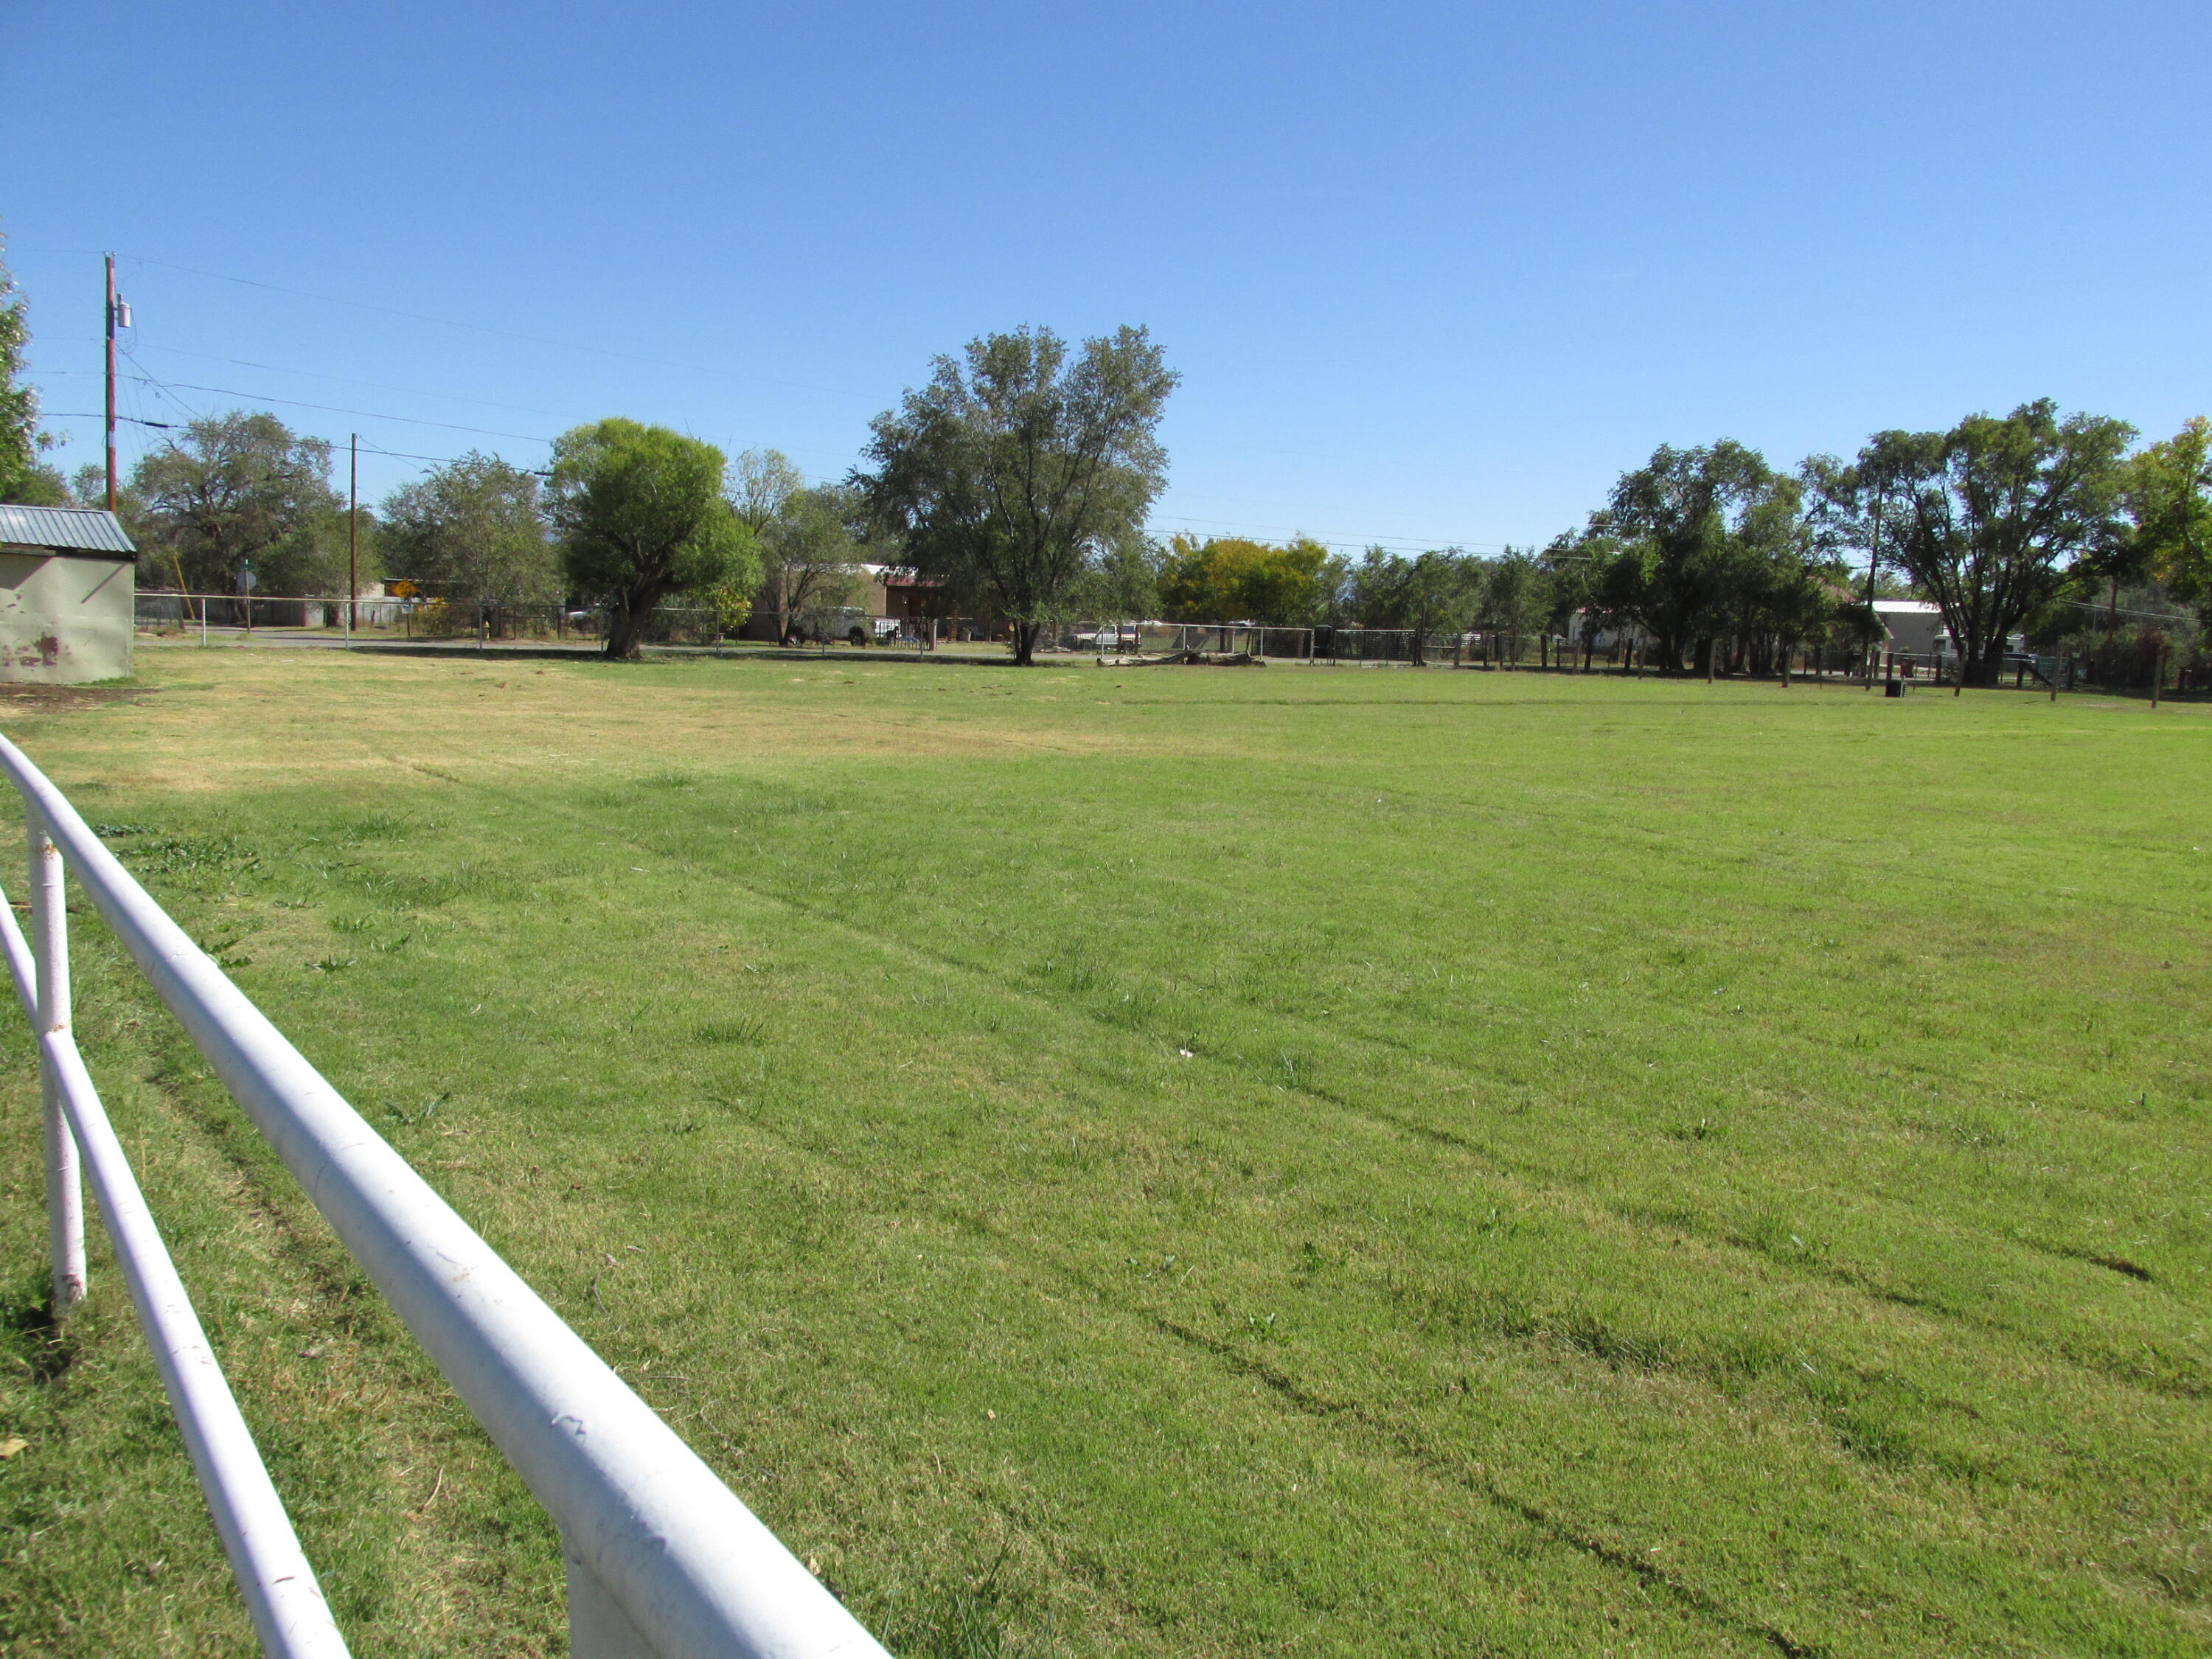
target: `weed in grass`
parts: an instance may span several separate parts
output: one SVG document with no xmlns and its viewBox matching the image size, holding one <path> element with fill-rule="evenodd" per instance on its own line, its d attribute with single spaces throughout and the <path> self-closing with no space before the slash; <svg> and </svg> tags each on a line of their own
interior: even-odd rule
<svg viewBox="0 0 2212 1659">
<path fill-rule="evenodd" d="M 403 838 L 415 828 L 415 822 L 403 814 L 378 812 L 350 819 L 342 826 L 342 841 L 350 842 Z"/>
<path fill-rule="evenodd" d="M 903 1659 L 1000 1659 L 1005 1653 L 1005 1613 L 994 1587 L 988 1583 L 981 1586 L 932 1586 L 889 1598 L 882 1622 L 882 1639 Z"/>
<path fill-rule="evenodd" d="M 172 880 L 204 889 L 216 883 L 230 881 L 262 863 L 261 854 L 234 834 L 195 836 L 165 836 L 118 849 L 118 856 L 131 864 L 142 880 Z"/>
</svg>

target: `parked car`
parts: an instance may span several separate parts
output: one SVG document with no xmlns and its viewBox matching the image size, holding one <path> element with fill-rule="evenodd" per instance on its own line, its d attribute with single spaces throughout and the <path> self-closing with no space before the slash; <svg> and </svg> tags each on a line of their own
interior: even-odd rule
<svg viewBox="0 0 2212 1659">
<path fill-rule="evenodd" d="M 793 618 L 782 642 L 787 647 L 811 643 L 823 644 L 841 641 L 854 647 L 884 643 L 896 637 L 900 623 L 889 617 L 872 617 L 858 607 L 837 607 L 824 612 Z"/>
<path fill-rule="evenodd" d="M 1141 637 L 1141 626 L 1136 623 L 1107 623 L 1076 629 L 1071 635 L 1071 648 L 1081 650 L 1117 651 L 1126 647 L 1135 647 Z"/>
</svg>

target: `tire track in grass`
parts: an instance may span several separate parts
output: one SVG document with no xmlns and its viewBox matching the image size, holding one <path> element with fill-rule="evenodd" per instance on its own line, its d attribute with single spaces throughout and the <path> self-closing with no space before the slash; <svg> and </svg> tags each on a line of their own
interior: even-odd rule
<svg viewBox="0 0 2212 1659">
<path fill-rule="evenodd" d="M 1426 1449 L 1417 1434 L 1387 1422 L 1358 1402 L 1328 1402 L 1293 1377 L 1158 1314 L 1127 1304 L 1077 1267 L 1049 1255 L 1017 1254 L 1012 1236 L 974 1212 L 923 1204 L 939 1222 L 985 1237 L 1010 1261 L 1042 1263 L 1063 1288 L 1078 1289 L 1118 1316 L 1208 1356 L 1224 1373 L 1257 1380 L 1304 1419 L 1326 1423 L 1336 1419 L 1357 1424 L 1364 1440 L 1524 1524 L 1551 1546 L 1575 1551 L 1647 1589 L 1656 1589 L 1700 1619 L 1747 1637 L 1791 1659 L 1815 1659 L 1826 1650 L 1729 1606 L 1719 1597 L 1489 1481 L 1472 1480 L 1468 1470 Z M 982 970 L 951 957 L 863 932 L 823 910 L 732 877 L 730 885 L 850 939 L 904 957 L 907 965 L 984 978 Z M 481 783 L 463 785 L 594 830 L 603 827 L 592 817 Z M 839 1166 L 756 1119 L 749 1130 L 777 1144 L 790 1156 L 836 1172 Z M 1070 1007 L 1025 986 L 1022 994 L 1049 1011 L 1066 1013 Z M 655 856 L 669 855 L 632 836 L 606 839 Z M 1110 1026 L 1079 1003 L 1073 1011 L 1090 1023 L 1127 1035 L 1127 1026 Z M 1410 1127 L 1384 1115 L 1376 1121 L 1406 1133 Z M 1316 1093 L 1311 1097 L 1327 1106 L 1343 1103 Z M 1435 1138 L 1449 1146 L 1463 1144 L 1440 1132 Z"/>
<path fill-rule="evenodd" d="M 1719 1251 L 1740 1253 L 1794 1281 L 1838 1286 L 1875 1304 L 1898 1307 L 2002 1339 L 2047 1358 L 2053 1352 L 2072 1369 L 2155 1396 L 2194 1401 L 2207 1392 L 2203 1381 L 2146 1370 L 2138 1352 L 2108 1352 L 1879 1283 L 1844 1265 L 1804 1255 L 1784 1256 L 1736 1235 L 1682 1215 L 1667 1224 Z M 1171 1050 L 1176 1041 L 1146 1024 L 1110 1016 L 1082 998 L 1063 998 L 1035 974 L 999 971 L 926 944 L 856 927 L 835 911 L 723 869 L 709 878 L 861 945 L 939 971 L 952 971 L 1020 994 L 1034 1005 L 1057 1012 L 1074 1012 L 1104 1030 L 1130 1034 Z M 1626 1226 L 1639 1239 L 1658 1242 L 1654 1224 L 1632 1207 L 1590 1202 L 1578 1188 L 1539 1164 L 1385 1106 L 1362 1103 L 1299 1080 L 1274 1085 L 1351 1116 L 1489 1162 L 1489 1173 L 1509 1176 L 1544 1200 L 1563 1218 L 1586 1222 L 1596 1212 Z M 622 822 L 619 834 L 586 811 L 562 806 L 504 785 L 459 777 L 393 755 L 392 763 L 544 816 L 591 830 L 604 842 L 667 860 L 696 879 L 703 874 L 689 853 L 672 853 Z M 1462 1091 L 1487 1080 L 1392 1038 L 1355 1030 L 1349 1040 L 1451 1079 L 1446 1089 Z M 1314 1028 L 1292 1016 L 1260 1010 L 1303 1034 L 1310 1044 Z M 1902 1223 L 1922 1225 L 1909 1206 L 1889 1204 Z M 1208 1055 L 1200 1060 L 1239 1076 L 1235 1066 Z M 2005 1243 L 1970 1235 L 1984 1244 Z"/>
<path fill-rule="evenodd" d="M 1048 1296 L 1054 1286 L 1080 1290 L 1088 1300 L 1133 1327 L 1146 1328 L 1210 1358 L 1227 1372 L 1262 1384 L 1288 1411 L 1340 1432 L 1346 1424 L 1359 1431 L 1364 1442 L 1537 1529 L 1547 1543 L 1565 1547 L 1630 1574 L 1711 1623 L 1752 1638 L 1781 1653 L 1817 1655 L 1832 1651 L 1825 1643 L 1735 1608 L 1727 1596 L 1682 1574 L 1668 1571 L 1597 1532 L 1510 1488 L 1477 1464 L 1436 1452 L 1416 1425 L 1362 1400 L 1334 1398 L 1294 1374 L 1124 1296 L 1078 1262 L 1027 1247 L 1042 1242 L 1000 1225 L 982 1212 L 933 1201 L 919 1192 L 901 1192 L 900 1207 L 989 1245 L 1000 1260 L 1030 1279 L 1043 1273 L 1038 1290 Z M 850 1171 L 812 1146 L 755 1118 L 747 1129 L 799 1164 L 849 1182 Z M 2122 1569 L 2118 1578 L 2094 1577 L 2083 1586 L 2114 1589 L 2119 1581 L 2162 1592 L 2154 1596 L 2167 1614 L 2188 1620 L 2196 1612 L 2185 1590 L 2172 1583 L 2149 1584 L 2139 1572 Z M 1948 1627 L 1949 1618 L 1939 1603 L 1917 1603 L 1917 1616 Z"/>
<path fill-rule="evenodd" d="M 482 1429 L 451 1395 L 435 1367 L 333 1232 L 309 1195 L 132 968 L 118 975 L 125 1005 L 144 1026 L 131 1039 L 113 1032 L 91 1057 L 138 1086 L 109 1090 L 110 1098 L 166 1119 L 173 1141 L 168 1167 L 138 1161 L 141 1182 L 215 1180 L 228 1188 L 222 1213 L 266 1255 L 258 1269 L 227 1289 L 209 1274 L 193 1292 L 218 1358 L 276 1473 L 290 1472 L 295 1521 L 311 1537 L 325 1529 L 335 1484 L 353 1478 L 381 1499 L 384 1529 L 366 1540 L 356 1529 L 323 1540 L 315 1562 L 336 1601 L 349 1611 L 356 1642 L 386 1640 L 394 1628 L 432 1629 L 448 1640 L 490 1639 L 496 1630 L 545 1625 L 528 1601 L 486 1606 L 483 1582 L 466 1570 L 502 1489 L 520 1486 Z M 330 1434 L 330 1417 L 372 1417 L 402 1450 L 373 1453 Z M 410 1415 L 396 1403 L 428 1386 L 443 1397 L 435 1411 Z M 246 1326 L 263 1323 L 258 1354 L 232 1328 L 244 1297 Z M 304 1341 L 316 1370 L 297 1377 L 281 1357 Z M 428 1498 L 416 1477 L 424 1467 L 439 1471 Z M 438 1522 L 425 1523 L 439 1491 L 448 1498 Z M 171 1249 L 196 1248 L 173 1233 Z M 349 1506 L 365 1501 L 359 1491 L 343 1495 Z M 120 952 L 102 936 L 93 949 Z"/>
<path fill-rule="evenodd" d="M 703 871 L 688 857 L 675 855 L 623 823 L 621 834 L 609 834 L 602 819 L 494 786 L 466 786 L 554 818 L 587 828 L 608 843 L 637 849 L 678 865 L 692 878 L 707 877 L 846 940 L 904 961 L 906 966 L 989 983 L 1059 1015 L 1073 1010 L 1079 1018 L 1117 1035 L 1153 1043 L 1164 1042 L 1144 1024 L 1108 1018 L 1087 1000 L 1056 995 L 1033 975 L 997 973 L 939 949 L 856 927 L 833 912 L 724 870 Z M 1488 1160 L 1564 1219 L 1588 1224 L 1599 1215 L 1638 1239 L 1654 1239 L 1653 1227 L 1644 1218 L 1587 1200 L 1578 1190 L 1528 1164 L 1413 1115 L 1363 1103 L 1302 1082 L 1291 1091 L 1325 1108 L 1474 1159 Z M 1831 1284 L 1873 1303 L 1899 1305 L 1923 1316 L 1958 1317 L 1954 1310 L 1917 1302 L 1814 1262 L 1782 1260 L 1740 1239 L 1683 1228 L 1678 1219 L 1669 1224 L 1723 1253 L 1737 1253 L 1757 1259 L 1765 1271 L 1790 1279 Z M 1602 1547 L 1603 1540 L 1506 1492 L 1485 1493 L 1489 1501 L 1530 1517 L 1563 1544 L 1587 1551 Z M 1813 1651 L 1785 1631 L 1773 1631 L 1747 1615 L 1731 1624 L 1784 1651 Z M 1419 1461 L 1424 1452 L 1402 1431 L 1367 1419 L 1363 1425 L 1389 1437 L 1402 1455 Z M 2068 1353 L 2066 1362 L 2131 1389 L 2145 1385 L 2141 1374 L 2113 1376 Z M 2002 1323 L 1960 1322 L 2013 1340 L 2035 1340 Z M 1450 1067 L 1399 1047 L 1405 1058 L 1452 1075 Z M 1640 1579 L 1650 1565 L 1622 1555 Z M 1170 1334 L 1206 1341 L 1194 1333 L 1168 1331 Z M 1224 1063 L 1220 1062 L 1242 1084 L 1250 1080 Z M 1690 1585 L 1685 1594 L 1705 1595 Z"/>
<path fill-rule="evenodd" d="M 1358 1401 L 1326 1402 L 1291 1376 L 1228 1344 L 1157 1316 L 1152 1322 L 1161 1332 L 1211 1354 L 1233 1373 L 1249 1376 L 1266 1384 L 1302 1413 L 1328 1419 L 1346 1415 L 1387 1442 L 1401 1456 L 1523 1521 L 1553 1542 L 1576 1549 L 1650 1588 L 1656 1588 L 1709 1621 L 1754 1638 L 1791 1659 L 1816 1659 L 1829 1650 L 1817 1644 L 1801 1641 L 1778 1627 L 1737 1611 L 1715 1595 L 1638 1554 L 1578 1528 L 1536 1503 L 1508 1492 L 1486 1476 L 1479 1481 L 1461 1461 L 1437 1457 L 1415 1432 L 1375 1415 Z"/>
<path fill-rule="evenodd" d="M 1588 1200 L 1578 1188 L 1530 1161 L 1516 1158 L 1498 1147 L 1382 1106 L 1365 1104 L 1304 1082 L 1280 1086 L 1413 1139 L 1449 1148 L 1483 1162 L 1480 1168 L 1550 1199 L 1558 1214 L 1585 1221 L 1600 1213 L 1621 1224 L 1639 1239 L 1656 1240 L 1659 1225 L 1668 1226 L 1711 1249 L 1753 1257 L 1793 1280 L 1837 1286 L 1868 1299 L 2022 1346 L 2050 1350 L 2079 1370 L 2114 1383 L 2164 1398 L 2193 1402 L 2204 1399 L 2209 1387 L 2200 1376 L 2147 1369 L 2137 1355 L 2086 1347 L 2064 1337 L 2037 1333 L 1942 1299 L 1886 1285 L 1844 1262 L 1830 1262 L 1801 1254 L 1785 1255 L 1733 1232 L 1703 1225 L 1694 1215 L 1677 1214 L 1657 1224 L 1636 1205 Z M 2118 1268 L 2085 1250 L 2055 1249 L 2035 1240 L 1959 1231 L 1952 1233 L 1985 1247 L 2017 1245 L 2027 1250 L 2106 1267 L 2127 1278 L 2149 1278 L 2132 1264 Z M 1883 1199 L 1884 1208 L 1923 1228 L 1928 1225 L 1905 1205 Z M 1425 1057 L 1402 1049 L 1408 1059 L 1421 1064 Z"/>
<path fill-rule="evenodd" d="M 1000 1260 L 1034 1283 L 1042 1272 L 1041 1292 L 1079 1291 L 1085 1302 L 1129 1328 L 1147 1331 L 1208 1359 L 1223 1375 L 1258 1382 L 1292 1416 L 1340 1435 L 1349 1424 L 1363 1443 L 1522 1524 L 1547 1546 L 1570 1550 L 1666 1598 L 1705 1623 L 1752 1640 L 1790 1659 L 1820 1659 L 1831 1650 L 1731 1606 L 1726 1598 L 1510 1491 L 1477 1466 L 1436 1453 L 1414 1429 L 1356 1399 L 1333 1400 L 1288 1371 L 1127 1297 L 1076 1263 L 1001 1226 L 980 1212 L 903 1194 L 902 1207 L 986 1243 Z M 776 1146 L 784 1157 L 821 1175 L 850 1180 L 844 1166 L 800 1140 L 758 1119 L 748 1121 L 747 1132 Z M 1130 1607 L 1136 1607 L 1099 1562 L 1094 1581 L 1100 1592 Z"/>
</svg>

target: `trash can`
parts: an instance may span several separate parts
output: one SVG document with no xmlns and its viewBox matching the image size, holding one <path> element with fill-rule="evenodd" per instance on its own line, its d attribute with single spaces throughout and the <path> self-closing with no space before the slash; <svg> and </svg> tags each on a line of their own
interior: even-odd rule
<svg viewBox="0 0 2212 1659">
<path fill-rule="evenodd" d="M 1896 698 L 1903 696 L 1905 690 L 1905 683 L 1900 679 L 1893 678 L 1885 681 L 1884 690 L 1885 697 Z"/>
</svg>

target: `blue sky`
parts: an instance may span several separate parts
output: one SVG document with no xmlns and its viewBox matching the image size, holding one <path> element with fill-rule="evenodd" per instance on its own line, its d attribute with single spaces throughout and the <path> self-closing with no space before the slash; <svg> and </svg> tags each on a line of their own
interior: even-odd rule
<svg viewBox="0 0 2212 1659">
<path fill-rule="evenodd" d="M 552 434 L 607 413 L 662 422 L 737 449 L 775 445 L 820 477 L 854 465 L 872 416 L 976 332 L 1035 322 L 1073 337 L 1145 323 L 1185 377 L 1164 429 L 1174 471 L 1154 528 L 1486 548 L 1570 527 L 1656 444 L 1739 437 L 1778 461 L 2045 395 L 2164 434 L 2212 404 L 2203 91 L 2212 9 L 2181 4 L 1150 5 L 137 6 L 18 0 L 0 14 L 0 222 L 33 311 L 34 368 L 52 411 L 99 409 L 100 252 L 115 250 L 137 331 L 124 408 L 155 420 L 264 399 L 301 428 L 423 457 L 480 446 L 535 465 Z M 421 465 L 373 454 L 362 471 L 371 499 Z M 98 422 L 68 418 L 66 465 L 98 459 Z M 157 434 L 126 427 L 125 457 Z"/>
</svg>

